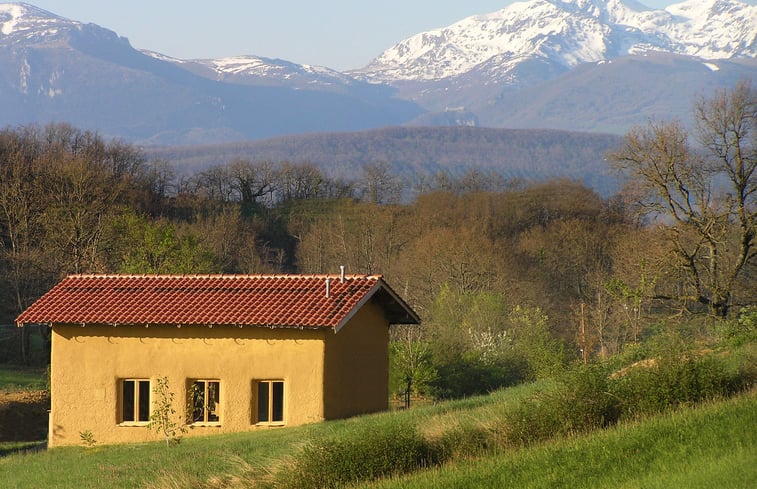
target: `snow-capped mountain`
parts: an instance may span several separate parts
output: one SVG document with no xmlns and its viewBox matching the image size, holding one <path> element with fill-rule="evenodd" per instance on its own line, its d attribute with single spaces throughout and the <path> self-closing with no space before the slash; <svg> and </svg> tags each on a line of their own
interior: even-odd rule
<svg viewBox="0 0 757 489">
<path fill-rule="evenodd" d="M 366 84 L 351 76 L 326 67 L 313 65 L 302 65 L 280 59 L 276 59 L 250 55 L 243 55 L 212 59 L 196 59 L 186 60 L 169 57 L 159 53 L 143 49 L 142 52 L 157 59 L 168 61 L 196 74 L 219 81 L 247 85 L 276 86 L 285 86 L 290 88 L 332 91 L 345 93 L 357 87 Z"/>
<path fill-rule="evenodd" d="M 64 121 L 85 129 L 95 129 L 107 136 L 115 136 L 134 141 L 163 144 L 198 143 L 260 138 L 301 132 L 358 130 L 407 123 L 423 111 L 414 104 L 393 98 L 390 87 L 362 82 L 329 70 L 306 67 L 271 60 L 267 68 L 265 59 L 242 58 L 201 62 L 176 60 L 134 49 L 126 38 L 100 26 L 73 21 L 24 3 L 0 3 L 0 126 Z"/>
<path fill-rule="evenodd" d="M 689 118 L 692 99 L 757 74 L 757 8 L 738 0 L 689 0 L 661 9 L 650 9 L 633 0 L 524 0 L 492 13 L 469 17 L 447 27 L 414 35 L 380 54 L 362 70 L 342 73 L 328 68 L 251 55 L 212 59 L 174 59 L 153 51 L 134 49 L 127 39 L 106 28 L 70 20 L 25 3 L 0 3 L 0 126 L 59 120 L 139 142 L 171 143 L 227 141 L 315 131 L 350 131 L 397 124 L 546 128 L 620 133 L 651 118 Z"/>
<path fill-rule="evenodd" d="M 309 65 L 301 65 L 284 60 L 247 55 L 216 59 L 194 60 L 195 63 L 201 64 L 216 72 L 220 80 L 241 76 L 262 79 L 305 79 L 317 77 L 326 83 L 349 84 L 354 83 L 355 79 L 336 71 L 325 67 Z"/>
<path fill-rule="evenodd" d="M 532 0 L 515 3 L 494 13 L 469 17 L 447 27 L 417 34 L 391 47 L 357 73 L 375 81 L 431 81 L 460 76 L 487 65 L 486 71 L 500 79 L 494 81 L 507 81 L 517 66 L 529 60 L 542 59 L 568 70 L 580 64 L 651 52 L 663 52 L 714 59 L 757 56 L 757 8 L 736 0 L 690 0 L 661 9 L 650 9 L 632 0 Z"/>
<path fill-rule="evenodd" d="M 39 41 L 46 38 L 48 39 L 56 37 L 60 32 L 60 28 L 80 27 L 81 23 L 68 20 L 28 4 L 14 3 L 12 4 L 0 4 L 0 31 L 1 35 L 0 43 L 7 44 L 27 40 Z"/>
</svg>

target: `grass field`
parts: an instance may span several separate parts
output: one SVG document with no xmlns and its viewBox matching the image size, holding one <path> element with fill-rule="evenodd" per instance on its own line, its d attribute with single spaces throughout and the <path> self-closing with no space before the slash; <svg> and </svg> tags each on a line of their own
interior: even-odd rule
<svg viewBox="0 0 757 489">
<path fill-rule="evenodd" d="M 577 488 L 614 487 L 622 488 L 703 487 L 753 487 L 757 480 L 757 441 L 753 427 L 757 426 L 757 398 L 754 392 L 733 399 L 691 408 L 583 436 L 563 438 L 527 448 L 459 457 L 439 468 L 421 471 L 411 475 L 361 486 L 382 488 L 471 487 Z M 487 424 L 507 405 L 516 403 L 537 391 L 550 390 L 550 384 L 533 384 L 460 401 L 445 402 L 404 412 L 388 413 L 299 427 L 203 438 L 189 438 L 170 448 L 161 443 L 86 448 L 68 447 L 47 451 L 13 454 L 0 459 L 0 488 L 118 488 L 141 487 L 166 488 L 227 488 L 250 487 L 250 481 L 265 481 L 268 474 L 289 463 L 289 457 L 309 441 L 334 436 L 347 437 L 411 420 L 420 425 L 427 438 L 458 425 Z"/>
<path fill-rule="evenodd" d="M 46 368 L 38 367 L 39 368 L 0 365 L 0 391 L 37 390 L 45 389 L 47 385 L 47 372 Z"/>
<path fill-rule="evenodd" d="M 162 442 L 89 448 L 79 447 L 62 447 L 47 451 L 13 454 L 0 459 L 0 488 L 38 488 L 42 487 L 81 488 L 127 488 L 166 483 L 155 487 L 197 487 L 214 477 L 252 471 L 255 475 L 264 474 L 286 461 L 286 457 L 294 452 L 307 441 L 332 436 L 350 436 L 350 433 L 397 422 L 411 418 L 418 421 L 430 432 L 458 423 L 469 423 L 490 416 L 489 412 L 509 403 L 515 403 L 538 390 L 546 388 L 543 384 L 532 384 L 473 398 L 430 405 L 404 412 L 385 413 L 306 426 L 200 438 L 186 438 L 179 445 L 168 448 Z M 175 481 L 175 486 L 165 481 Z"/>
<path fill-rule="evenodd" d="M 596 432 L 590 435 L 557 440 L 533 447 L 476 459 L 466 460 L 392 480 L 362 485 L 358 487 L 387 489 L 438 488 L 494 488 L 498 487 L 537 488 L 650 488 L 757 488 L 757 397 L 752 393 L 734 399 L 681 410 L 677 412 Z"/>
<path fill-rule="evenodd" d="M 87 488 L 220 489 L 263 488 L 292 489 L 336 487 L 393 488 L 481 488 L 500 487 L 537 488 L 742 488 L 757 487 L 757 353 L 752 343 L 725 350 L 697 350 L 695 354 L 660 356 L 652 365 L 620 370 L 614 365 L 575 365 L 558 377 L 466 399 L 426 404 L 403 410 L 303 426 L 208 437 L 190 437 L 171 447 L 162 442 L 109 446 L 98 445 L 41 450 L 38 443 L 0 445 L 0 488 Z M 44 370 L 0 370 L 0 392 L 7 398 L 30 395 L 46 378 Z M 7 420 L 19 409 L 7 404 L 0 428 L 18 425 Z M 8 438 L 33 441 L 41 438 Z"/>
</svg>

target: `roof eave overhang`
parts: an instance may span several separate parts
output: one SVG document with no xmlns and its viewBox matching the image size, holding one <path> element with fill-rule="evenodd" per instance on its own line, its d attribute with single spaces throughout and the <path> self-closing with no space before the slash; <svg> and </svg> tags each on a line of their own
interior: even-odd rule
<svg viewBox="0 0 757 489">
<path fill-rule="evenodd" d="M 226 327 L 276 329 L 322 330 L 331 328 L 330 326 L 322 325 L 275 324 L 259 324 L 237 323 L 233 324 L 221 323 L 142 323 L 103 321 L 85 321 L 81 322 L 77 321 L 30 322 L 16 321 L 16 327 L 33 326 L 37 325 L 53 327 L 54 325 L 77 326 L 83 327 L 90 326 L 125 327 L 175 327 L 179 328 L 186 327 Z"/>
<path fill-rule="evenodd" d="M 392 299 L 404 310 L 408 318 L 407 322 L 390 322 L 390 324 L 420 324 L 421 321 L 419 316 L 382 280 L 379 280 L 352 309 L 334 328 L 334 332 L 338 333 L 354 316 L 366 303 L 370 301 L 377 292 L 383 291 L 389 294 Z"/>
</svg>

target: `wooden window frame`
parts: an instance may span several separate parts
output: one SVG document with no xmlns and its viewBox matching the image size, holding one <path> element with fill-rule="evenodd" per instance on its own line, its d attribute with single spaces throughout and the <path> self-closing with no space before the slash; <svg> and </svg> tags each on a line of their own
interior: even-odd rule
<svg viewBox="0 0 757 489">
<path fill-rule="evenodd" d="M 253 415 L 253 424 L 269 426 L 282 426 L 286 424 L 286 382 L 282 379 L 261 379 L 253 382 L 253 394 L 254 398 Z M 265 395 L 260 395 L 265 391 Z"/>
<path fill-rule="evenodd" d="M 220 426 L 222 420 L 220 411 L 222 406 L 221 389 L 221 381 L 217 379 L 201 378 L 203 379 L 191 379 L 187 382 L 188 386 L 187 390 L 188 422 L 193 426 Z M 213 402 L 208 404 L 208 398 Z"/>
<path fill-rule="evenodd" d="M 135 378 L 118 379 L 118 407 L 117 420 L 119 425 L 126 426 L 144 426 L 148 424 L 150 420 L 149 418 L 152 412 L 152 405 L 151 401 L 152 393 L 152 385 L 150 379 L 146 378 Z M 130 382 L 132 385 L 128 389 Z M 126 404 L 131 404 L 131 408 Z"/>
</svg>

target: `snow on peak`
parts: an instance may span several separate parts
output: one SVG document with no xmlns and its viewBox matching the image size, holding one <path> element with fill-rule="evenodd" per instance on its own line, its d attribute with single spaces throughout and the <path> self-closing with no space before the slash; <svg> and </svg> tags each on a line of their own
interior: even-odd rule
<svg viewBox="0 0 757 489">
<path fill-rule="evenodd" d="M 161 61 L 164 61 L 176 64 L 182 64 L 186 62 L 181 59 L 162 54 L 162 53 L 144 49 L 141 49 L 140 52 L 146 55 Z"/>
<path fill-rule="evenodd" d="M 279 59 L 275 59 L 250 55 L 241 55 L 222 58 L 199 60 L 192 61 L 210 68 L 217 73 L 219 77 L 223 77 L 227 75 L 239 75 L 268 76 L 278 74 L 291 76 L 296 73 L 299 74 L 319 74 L 339 78 L 347 78 L 339 72 L 323 67 L 311 65 L 301 65 L 291 62 Z"/>
<path fill-rule="evenodd" d="M 4 21 L 0 25 L 0 32 L 5 35 L 10 35 L 14 30 L 18 22 L 19 18 L 23 16 L 24 11 L 22 5 L 12 4 L 0 4 L 0 20 Z"/>
<path fill-rule="evenodd" d="M 39 36 L 43 36 L 51 34 L 56 34 L 59 27 L 63 25 L 80 25 L 79 23 L 65 19 L 49 12 L 26 3 L 0 3 L 0 40 L 9 37 L 23 37 L 28 35 Z"/>
<path fill-rule="evenodd" d="M 469 17 L 447 27 L 421 33 L 404 40 L 382 53 L 360 72 L 371 79 L 388 81 L 401 79 L 432 80 L 460 75 L 495 59 L 503 66 L 511 66 L 523 59 L 546 58 L 568 68 L 587 62 L 595 62 L 625 55 L 654 51 L 662 51 L 714 59 L 740 56 L 757 57 L 757 7 L 748 5 L 738 0 L 690 0 L 661 9 L 651 9 L 634 0 L 531 0 L 514 3 L 497 12 Z"/>
</svg>

